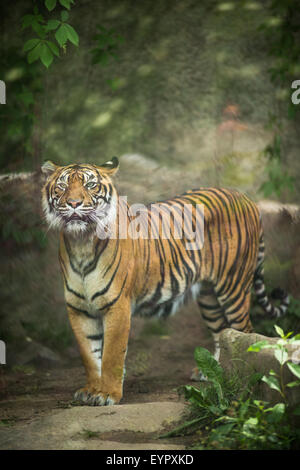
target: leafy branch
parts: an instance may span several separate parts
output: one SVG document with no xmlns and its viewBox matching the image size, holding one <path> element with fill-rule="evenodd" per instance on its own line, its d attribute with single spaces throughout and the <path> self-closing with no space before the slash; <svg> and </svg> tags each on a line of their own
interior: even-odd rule
<svg viewBox="0 0 300 470">
<path fill-rule="evenodd" d="M 75 0 L 59 0 L 60 5 L 65 8 L 60 13 L 60 19 L 46 19 L 41 15 L 37 6 L 34 7 L 33 14 L 27 14 L 22 19 L 22 29 L 31 28 L 36 35 L 36 37 L 28 39 L 25 43 L 23 49 L 27 54 L 27 61 L 30 64 L 38 60 L 47 68 L 52 64 L 55 56 L 60 57 L 60 47 L 65 53 L 68 40 L 77 47 L 79 44 L 79 38 L 77 33 L 73 27 L 67 22 L 69 18 L 69 14 L 66 9 L 70 10 L 71 6 Z M 57 6 L 57 0 L 45 0 L 45 5 L 50 13 Z"/>
<path fill-rule="evenodd" d="M 248 351 L 257 352 L 263 349 L 274 349 L 274 356 L 280 364 L 280 369 L 278 374 L 272 370 L 270 371 L 268 376 L 264 375 L 261 379 L 272 389 L 277 390 L 287 404 L 286 387 L 292 388 L 300 385 L 300 364 L 296 364 L 290 361 L 289 360 L 287 346 L 291 344 L 300 344 L 300 333 L 290 338 L 293 333 L 291 331 L 285 335 L 283 329 L 276 325 L 274 327 L 280 338 L 274 345 L 265 340 L 255 343 L 248 348 Z M 286 365 L 294 376 L 299 379 L 285 384 L 283 378 L 284 366 Z M 300 407 L 294 411 L 300 412 Z"/>
</svg>

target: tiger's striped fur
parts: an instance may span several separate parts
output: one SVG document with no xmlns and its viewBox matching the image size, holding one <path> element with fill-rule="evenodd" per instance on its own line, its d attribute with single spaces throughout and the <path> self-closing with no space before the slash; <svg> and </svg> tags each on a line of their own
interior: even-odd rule
<svg viewBox="0 0 300 470">
<path fill-rule="evenodd" d="M 204 188 L 190 191 L 180 196 L 147 207 L 139 217 L 140 231 L 151 218 L 156 238 L 137 236 L 132 227 L 133 218 L 130 214 L 129 206 L 119 197 L 111 179 L 119 166 L 116 158 L 102 166 L 84 164 L 59 167 L 48 161 L 41 170 L 48 176 L 43 191 L 43 205 L 49 225 L 60 229 L 60 242 L 59 257 L 63 277 L 66 303 L 70 321 L 79 346 L 87 377 L 87 385 L 76 393 L 75 397 L 89 405 L 108 405 L 120 402 L 123 391 L 124 366 L 130 327 L 131 314 L 167 316 L 174 313 L 180 305 L 192 296 L 198 301 L 204 319 L 214 336 L 216 347 L 215 355 L 218 359 L 218 339 L 221 331 L 229 327 L 246 332 L 253 331 L 249 315 L 251 289 L 253 285 L 260 304 L 270 316 L 279 316 L 287 310 L 288 296 L 281 294 L 282 301 L 280 307 L 273 307 L 266 295 L 263 280 L 263 260 L 264 250 L 261 220 L 257 206 L 246 196 L 235 191 L 212 188 Z M 164 236 L 166 216 L 172 211 L 170 222 L 172 228 L 178 223 L 182 209 L 187 204 L 189 208 L 189 232 L 200 232 L 195 210 L 197 205 L 204 206 L 203 247 L 196 250 L 188 250 L 189 233 L 185 232 L 181 238 L 176 238 L 172 230 L 169 238 Z M 117 228 L 114 236 L 99 238 L 99 231 L 103 235 L 106 226 Z M 128 223 L 124 236 L 122 223 L 125 219 Z"/>
</svg>

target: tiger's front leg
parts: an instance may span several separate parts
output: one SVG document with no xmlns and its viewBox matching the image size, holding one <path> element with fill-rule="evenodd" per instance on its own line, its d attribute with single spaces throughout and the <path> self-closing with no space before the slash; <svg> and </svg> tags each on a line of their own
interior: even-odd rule
<svg viewBox="0 0 300 470">
<path fill-rule="evenodd" d="M 71 325 L 78 342 L 87 377 L 87 382 L 86 386 L 78 390 L 75 394 L 75 399 L 80 401 L 87 405 L 111 405 L 119 403 L 122 397 L 123 391 L 123 373 L 130 327 L 130 318 L 131 314 L 129 306 L 124 300 L 108 309 L 106 313 L 96 318 L 86 317 L 68 306 L 68 311 Z"/>
</svg>

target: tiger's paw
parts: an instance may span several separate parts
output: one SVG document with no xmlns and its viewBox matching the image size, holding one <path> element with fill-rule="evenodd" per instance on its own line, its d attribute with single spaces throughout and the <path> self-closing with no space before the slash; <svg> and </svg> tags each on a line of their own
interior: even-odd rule
<svg viewBox="0 0 300 470">
<path fill-rule="evenodd" d="M 74 395 L 74 399 L 80 402 L 85 405 L 92 406 L 107 406 L 114 405 L 119 403 L 122 397 L 112 393 L 106 392 L 91 386 L 86 386 L 76 391 Z"/>
<path fill-rule="evenodd" d="M 201 381 L 207 381 L 207 377 L 197 368 L 193 368 L 192 371 L 190 378 L 190 380 L 198 382 Z"/>
</svg>

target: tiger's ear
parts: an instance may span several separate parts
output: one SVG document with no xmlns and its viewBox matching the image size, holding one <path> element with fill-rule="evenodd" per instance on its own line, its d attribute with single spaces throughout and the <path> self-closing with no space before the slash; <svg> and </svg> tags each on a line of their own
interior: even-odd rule
<svg viewBox="0 0 300 470">
<path fill-rule="evenodd" d="M 115 174 L 118 171 L 119 167 L 119 161 L 117 157 L 112 157 L 112 159 L 103 164 L 99 166 L 100 170 L 101 171 L 111 176 Z"/>
<path fill-rule="evenodd" d="M 49 177 L 58 167 L 57 165 L 50 161 L 45 161 L 42 166 L 41 169 L 42 172 L 45 176 Z"/>
</svg>

